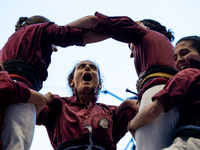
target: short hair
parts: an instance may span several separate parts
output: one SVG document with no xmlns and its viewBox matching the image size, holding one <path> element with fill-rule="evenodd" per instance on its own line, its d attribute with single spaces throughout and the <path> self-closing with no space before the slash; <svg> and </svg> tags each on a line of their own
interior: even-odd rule
<svg viewBox="0 0 200 150">
<path fill-rule="evenodd" d="M 154 20 L 150 19 L 144 19 L 139 21 L 142 22 L 145 26 L 150 28 L 150 29 L 158 32 L 165 35 L 172 43 L 174 41 L 174 37 L 173 34 L 174 34 L 171 30 L 167 30 L 165 26 L 162 25 L 158 22 Z"/>
<path fill-rule="evenodd" d="M 200 55 L 200 37 L 195 35 L 191 35 L 193 36 L 188 36 L 184 37 L 177 41 L 176 45 L 181 42 L 186 41 L 190 42 L 190 46 L 197 49 L 197 50 Z"/>
<path fill-rule="evenodd" d="M 20 17 L 18 20 L 16 25 L 15 26 L 15 31 L 16 31 L 22 28 L 23 27 L 34 24 L 43 23 L 51 21 L 50 20 L 42 16 L 41 16 L 35 15 L 37 16 L 33 16 L 29 18 L 27 17 Z"/>
</svg>

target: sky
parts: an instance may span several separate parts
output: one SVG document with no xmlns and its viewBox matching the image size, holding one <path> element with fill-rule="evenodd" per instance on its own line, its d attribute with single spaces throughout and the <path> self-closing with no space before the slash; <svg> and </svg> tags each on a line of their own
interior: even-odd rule
<svg viewBox="0 0 200 150">
<path fill-rule="evenodd" d="M 103 0 L 99 1 L 89 0 L 32 0 L 0 0 L 1 3 L 0 8 L 0 49 L 3 47 L 9 37 L 14 33 L 15 25 L 19 17 L 25 16 L 30 17 L 34 15 L 42 15 L 59 25 L 65 25 L 84 16 L 93 15 L 97 11 L 109 16 L 127 16 L 136 21 L 144 19 L 153 19 L 158 21 L 174 32 L 175 39 L 173 45 L 182 37 L 190 35 L 200 35 L 199 25 L 200 21 L 199 15 L 200 13 L 200 0 L 194 0 L 147 0 Z M 118 105 L 124 100 L 133 96 L 132 94 L 125 92 L 126 88 L 136 92 L 135 83 L 136 85 L 137 77 L 134 67 L 133 59 L 130 56 L 130 51 L 127 44 L 110 39 L 104 41 L 87 45 L 84 47 L 70 46 L 72 47 L 62 48 L 58 47 L 58 52 L 52 54 L 52 62 L 48 70 L 49 74 L 48 78 L 44 83 L 43 89 L 40 92 L 45 95 L 48 91 L 61 96 L 71 96 L 71 93 L 66 81 L 68 75 L 77 61 L 89 59 L 97 63 L 100 67 L 103 79 L 103 86 L 102 91 L 108 91 L 112 94 L 105 94 L 102 92 L 99 97 L 98 102 L 99 102 L 111 105 Z M 46 130 L 43 126 L 36 126 L 33 142 L 30 150 L 53 150 L 50 143 Z M 132 138 L 130 133 L 127 133 L 120 141 L 117 146 L 117 150 L 130 150 L 133 144 L 133 142 L 128 145 Z M 116 98 L 115 96 L 119 97 L 121 99 Z"/>
</svg>

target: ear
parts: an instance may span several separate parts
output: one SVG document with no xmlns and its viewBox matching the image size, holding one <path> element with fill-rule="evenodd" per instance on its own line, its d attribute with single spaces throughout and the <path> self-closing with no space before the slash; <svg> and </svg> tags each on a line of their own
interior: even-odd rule
<svg viewBox="0 0 200 150">
<path fill-rule="evenodd" d="M 72 78 L 70 81 L 70 85 L 71 87 L 74 86 L 74 80 Z"/>
<path fill-rule="evenodd" d="M 101 89 L 101 87 L 102 83 L 100 82 L 99 82 L 97 87 L 100 89 Z"/>
</svg>

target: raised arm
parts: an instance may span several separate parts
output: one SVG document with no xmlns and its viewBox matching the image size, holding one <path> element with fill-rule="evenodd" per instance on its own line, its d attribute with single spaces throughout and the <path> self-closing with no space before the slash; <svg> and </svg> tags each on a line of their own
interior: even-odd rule
<svg viewBox="0 0 200 150">
<path fill-rule="evenodd" d="M 97 17 L 95 16 L 86 16 L 82 18 L 81 18 L 66 25 L 67 26 L 73 27 L 76 28 L 84 29 L 83 32 L 83 44 L 93 43 L 101 41 L 106 39 L 110 37 L 109 36 L 94 32 L 95 31 L 92 31 L 93 26 L 97 23 Z"/>
<path fill-rule="evenodd" d="M 74 27 L 76 28 L 87 29 L 92 29 L 93 27 L 97 22 L 97 17 L 95 16 L 86 16 L 82 18 L 81 18 L 70 23 L 65 26 L 69 26 Z"/>
<path fill-rule="evenodd" d="M 140 111 L 129 123 L 127 129 L 128 127 L 128 129 L 131 133 L 134 138 L 135 135 L 135 131 L 140 127 L 152 121 L 158 117 L 164 110 L 164 108 L 162 104 L 157 100 L 156 99 L 153 103 L 148 106 L 147 106 Z"/>
</svg>

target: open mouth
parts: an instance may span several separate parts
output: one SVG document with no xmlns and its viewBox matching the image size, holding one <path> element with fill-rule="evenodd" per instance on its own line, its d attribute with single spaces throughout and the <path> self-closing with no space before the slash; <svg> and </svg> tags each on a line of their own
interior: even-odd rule
<svg viewBox="0 0 200 150">
<path fill-rule="evenodd" d="M 83 76 L 83 80 L 86 81 L 91 81 L 92 79 L 92 75 L 89 73 L 85 73 Z"/>
</svg>

